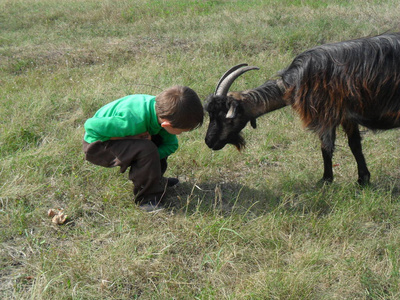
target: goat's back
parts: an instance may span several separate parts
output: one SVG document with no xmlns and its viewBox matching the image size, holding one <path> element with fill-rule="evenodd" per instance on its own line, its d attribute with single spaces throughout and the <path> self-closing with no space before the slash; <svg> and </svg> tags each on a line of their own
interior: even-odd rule
<svg viewBox="0 0 400 300">
<path fill-rule="evenodd" d="M 323 131 L 329 128 L 335 127 L 347 119 L 351 119 L 372 129 L 386 129 L 400 126 L 399 120 L 400 102 L 400 33 L 396 33 L 318 46 L 306 51 L 297 56 L 286 70 L 282 71 L 280 75 L 287 89 L 284 97 L 300 115 L 305 125 L 311 129 L 318 131 Z"/>
</svg>

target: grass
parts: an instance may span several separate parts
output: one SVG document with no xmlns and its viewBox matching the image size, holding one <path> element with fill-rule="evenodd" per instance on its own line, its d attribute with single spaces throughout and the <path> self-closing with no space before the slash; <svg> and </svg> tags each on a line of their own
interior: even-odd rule
<svg viewBox="0 0 400 300">
<path fill-rule="evenodd" d="M 322 175 L 322 160 L 317 139 L 313 134 L 303 129 L 297 116 L 288 108 L 258 118 L 258 130 L 244 129 L 248 147 L 241 153 L 229 146 L 214 153 L 203 143 L 208 120 L 202 128 L 180 136 L 180 150 L 169 158 L 168 176 L 178 176 L 183 183 L 167 195 L 172 208 L 156 214 L 143 214 L 132 202 L 132 185 L 118 170 L 100 168 L 85 162 L 81 150 L 84 122 L 102 105 L 130 93 L 156 94 L 174 84 L 189 85 L 203 98 L 212 92 L 219 77 L 229 66 L 242 62 L 259 66 L 262 70 L 242 76 L 232 88 L 241 89 L 257 86 L 287 65 L 296 54 L 315 45 L 399 30 L 397 1 L 264 1 L 260 0 L 242 1 L 152 1 L 32 0 L 16 1 L 2 0 L 0 8 L 0 299 L 197 299 L 398 299 L 400 295 L 399 253 L 400 245 L 400 187 L 399 136 L 396 130 L 380 133 L 364 132 L 364 150 L 372 176 L 372 185 L 361 190 L 355 183 L 357 174 L 355 163 L 343 134 L 339 133 L 334 161 L 335 183 L 320 188 L 316 184 Z M 67 224 L 55 227 L 47 216 L 48 208 L 62 208 L 69 217 Z"/>
</svg>

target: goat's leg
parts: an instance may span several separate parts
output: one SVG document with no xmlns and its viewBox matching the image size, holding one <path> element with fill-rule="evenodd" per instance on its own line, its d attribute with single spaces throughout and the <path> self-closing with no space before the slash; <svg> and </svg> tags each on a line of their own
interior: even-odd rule
<svg viewBox="0 0 400 300">
<path fill-rule="evenodd" d="M 357 124 L 353 122 L 347 122 L 349 121 L 341 123 L 343 128 L 348 137 L 348 144 L 354 156 L 357 163 L 358 171 L 358 183 L 361 185 L 365 185 L 369 183 L 370 177 L 370 173 L 367 167 L 366 163 L 365 158 L 362 151 L 361 138 L 359 129 Z"/>
<path fill-rule="evenodd" d="M 334 150 L 334 146 L 336 137 L 336 129 L 335 127 L 320 135 L 321 144 L 321 148 L 324 165 L 324 171 L 323 175 L 322 182 L 332 182 L 333 180 L 332 159 Z"/>
</svg>

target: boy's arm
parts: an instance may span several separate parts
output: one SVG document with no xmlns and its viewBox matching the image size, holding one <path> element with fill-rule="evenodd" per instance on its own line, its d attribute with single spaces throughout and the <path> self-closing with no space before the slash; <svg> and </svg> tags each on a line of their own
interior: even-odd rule
<svg viewBox="0 0 400 300">
<path fill-rule="evenodd" d="M 159 134 L 162 138 L 162 144 L 158 147 L 158 151 L 160 156 L 160 159 L 164 158 L 170 155 L 175 152 L 178 148 L 178 140 L 176 136 L 176 135 L 169 134 L 165 129 L 161 129 L 159 133 Z"/>
</svg>

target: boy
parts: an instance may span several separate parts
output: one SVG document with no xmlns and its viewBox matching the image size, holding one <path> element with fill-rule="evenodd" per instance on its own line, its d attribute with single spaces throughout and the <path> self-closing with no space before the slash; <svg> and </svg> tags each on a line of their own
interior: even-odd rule
<svg viewBox="0 0 400 300">
<path fill-rule="evenodd" d="M 94 164 L 106 167 L 120 166 L 120 172 L 124 173 L 130 166 L 129 179 L 133 182 L 135 200 L 144 211 L 151 211 L 162 208 L 161 202 L 164 191 L 164 186 L 173 186 L 180 181 L 176 178 L 167 178 L 163 184 L 162 179 L 167 167 L 167 157 L 176 151 L 178 147 L 178 140 L 176 136 L 181 133 L 195 129 L 202 125 L 204 113 L 202 104 L 197 94 L 190 87 L 174 86 L 165 90 L 157 96 L 145 95 L 131 95 L 112 102 L 99 109 L 94 116 L 85 122 L 85 132 L 83 144 L 83 149 L 85 153 L 85 159 Z"/>
</svg>

